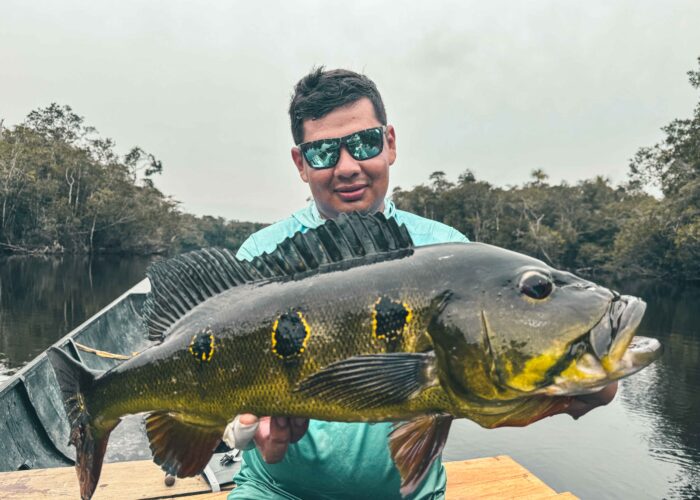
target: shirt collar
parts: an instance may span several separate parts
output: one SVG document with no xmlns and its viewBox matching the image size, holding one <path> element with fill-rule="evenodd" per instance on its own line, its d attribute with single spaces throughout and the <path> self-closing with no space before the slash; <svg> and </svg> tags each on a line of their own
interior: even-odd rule
<svg viewBox="0 0 700 500">
<path fill-rule="evenodd" d="M 315 228 L 323 224 L 324 220 L 321 216 L 314 200 L 311 200 L 307 206 L 299 210 L 291 215 L 305 228 Z M 396 210 L 395 204 L 389 198 L 385 198 L 384 203 L 384 215 L 388 218 L 394 217 Z"/>
</svg>

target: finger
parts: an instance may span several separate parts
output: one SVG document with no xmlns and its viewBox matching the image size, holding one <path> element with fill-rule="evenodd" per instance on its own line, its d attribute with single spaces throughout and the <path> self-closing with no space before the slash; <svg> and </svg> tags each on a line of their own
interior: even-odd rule
<svg viewBox="0 0 700 500">
<path fill-rule="evenodd" d="M 258 423 L 259 420 L 257 416 L 252 414 L 241 414 L 237 416 L 239 420 L 242 425 L 251 425 L 257 423 Z"/>
<path fill-rule="evenodd" d="M 617 392 L 618 384 L 617 382 L 613 382 L 600 391 L 596 393 L 574 397 L 566 412 L 575 419 L 579 418 L 595 408 L 606 405 L 611 402 Z"/>
<path fill-rule="evenodd" d="M 618 387 L 618 382 L 615 381 L 596 393 L 579 396 L 576 399 L 594 407 L 605 405 L 612 401 L 616 394 Z"/>
<path fill-rule="evenodd" d="M 269 421 L 269 433 L 267 439 L 263 440 L 263 445 L 259 447 L 262 457 L 267 463 L 272 464 L 281 461 L 286 453 L 290 439 L 290 425 L 287 417 L 272 417 Z"/>
<path fill-rule="evenodd" d="M 277 443 L 281 443 L 288 444 L 291 436 L 291 432 L 290 419 L 287 417 L 272 417 L 270 423 L 270 441 Z"/>
<path fill-rule="evenodd" d="M 271 417 L 268 416 L 264 417 L 259 417 L 259 425 L 254 437 L 255 441 L 260 449 L 269 438 L 270 432 L 270 421 Z"/>
<path fill-rule="evenodd" d="M 237 415 L 226 427 L 224 431 L 223 439 L 229 447 L 243 450 L 253 449 L 254 443 L 253 440 L 258 427 L 258 420 L 256 416 L 251 414 L 245 414 L 241 415 Z"/>
<path fill-rule="evenodd" d="M 309 424 L 309 419 L 305 418 L 290 418 L 290 428 L 291 432 L 290 439 L 290 443 L 295 443 L 301 439 L 307 431 Z"/>
</svg>

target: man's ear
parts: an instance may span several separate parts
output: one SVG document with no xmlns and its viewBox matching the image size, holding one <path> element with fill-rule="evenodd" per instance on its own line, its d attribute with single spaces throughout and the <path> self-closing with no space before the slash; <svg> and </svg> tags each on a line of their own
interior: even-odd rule
<svg viewBox="0 0 700 500">
<path fill-rule="evenodd" d="M 388 125 L 386 132 L 386 137 L 388 156 L 388 162 L 390 166 L 395 162 L 397 153 L 396 148 L 396 137 L 395 130 L 393 125 Z"/>
<path fill-rule="evenodd" d="M 295 146 L 291 150 L 291 155 L 294 163 L 297 169 L 302 180 L 306 183 L 308 183 L 308 178 L 306 170 L 304 165 L 304 161 L 303 157 L 299 148 Z"/>
</svg>

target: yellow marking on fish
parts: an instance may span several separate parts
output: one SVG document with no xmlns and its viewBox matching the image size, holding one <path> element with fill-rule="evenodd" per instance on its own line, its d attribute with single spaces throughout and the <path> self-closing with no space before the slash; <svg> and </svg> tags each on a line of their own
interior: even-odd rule
<svg viewBox="0 0 700 500">
<path fill-rule="evenodd" d="M 379 340 L 392 340 L 397 338 L 402 334 L 407 332 L 409 325 L 413 319 L 413 311 L 406 302 L 402 302 L 394 301 L 385 297 L 381 297 L 373 304 L 371 318 L 372 335 Z M 386 310 L 379 311 L 379 306 Z"/>
<path fill-rule="evenodd" d="M 271 351 L 283 360 L 300 356 L 306 349 L 310 335 L 310 328 L 303 315 L 300 311 L 295 311 L 293 315 L 289 313 L 285 313 L 273 322 L 271 341 Z"/>
<path fill-rule="evenodd" d="M 204 331 L 194 335 L 190 344 L 188 350 L 198 362 L 210 362 L 216 349 L 215 344 L 215 338 L 211 329 L 208 328 Z"/>
<path fill-rule="evenodd" d="M 528 360 L 520 373 L 514 376 L 508 381 L 508 385 L 516 389 L 524 391 L 530 391 L 535 389 L 538 383 L 542 382 L 546 373 L 561 357 L 561 352 L 550 351 Z M 509 371 L 512 374 L 512 364 Z"/>
<path fill-rule="evenodd" d="M 584 381 L 595 378 L 594 376 L 581 370 L 578 365 L 576 360 L 573 360 L 567 368 L 561 372 L 560 376 L 564 378 L 569 381 Z"/>
<path fill-rule="evenodd" d="M 616 363 L 614 363 L 611 359 L 609 355 L 606 355 L 600 360 L 601 364 L 606 372 L 610 373 L 614 371 L 616 367 Z"/>
</svg>

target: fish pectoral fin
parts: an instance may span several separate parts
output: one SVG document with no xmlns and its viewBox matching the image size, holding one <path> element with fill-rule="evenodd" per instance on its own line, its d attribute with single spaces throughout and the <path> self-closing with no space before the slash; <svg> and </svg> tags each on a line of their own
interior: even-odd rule
<svg viewBox="0 0 700 500">
<path fill-rule="evenodd" d="M 444 413 L 423 415 L 407 422 L 398 424 L 389 436 L 389 445 L 392 457 L 401 476 L 401 486 L 400 491 L 403 496 L 411 494 L 424 478 L 434 461 L 442 451 L 445 444 L 453 417 Z"/>
<path fill-rule="evenodd" d="M 332 401 L 353 409 L 373 408 L 393 404 L 399 404 L 410 399 L 425 389 L 438 383 L 435 353 L 432 351 L 424 353 L 391 353 L 354 356 L 331 364 L 301 381 L 295 390 L 306 396 L 319 398 L 328 401 Z"/>
<path fill-rule="evenodd" d="M 204 469 L 222 438 L 225 425 L 187 421 L 182 414 L 164 411 L 152 413 L 146 417 L 146 430 L 154 460 L 166 473 L 179 477 L 188 477 L 196 475 Z"/>
</svg>

